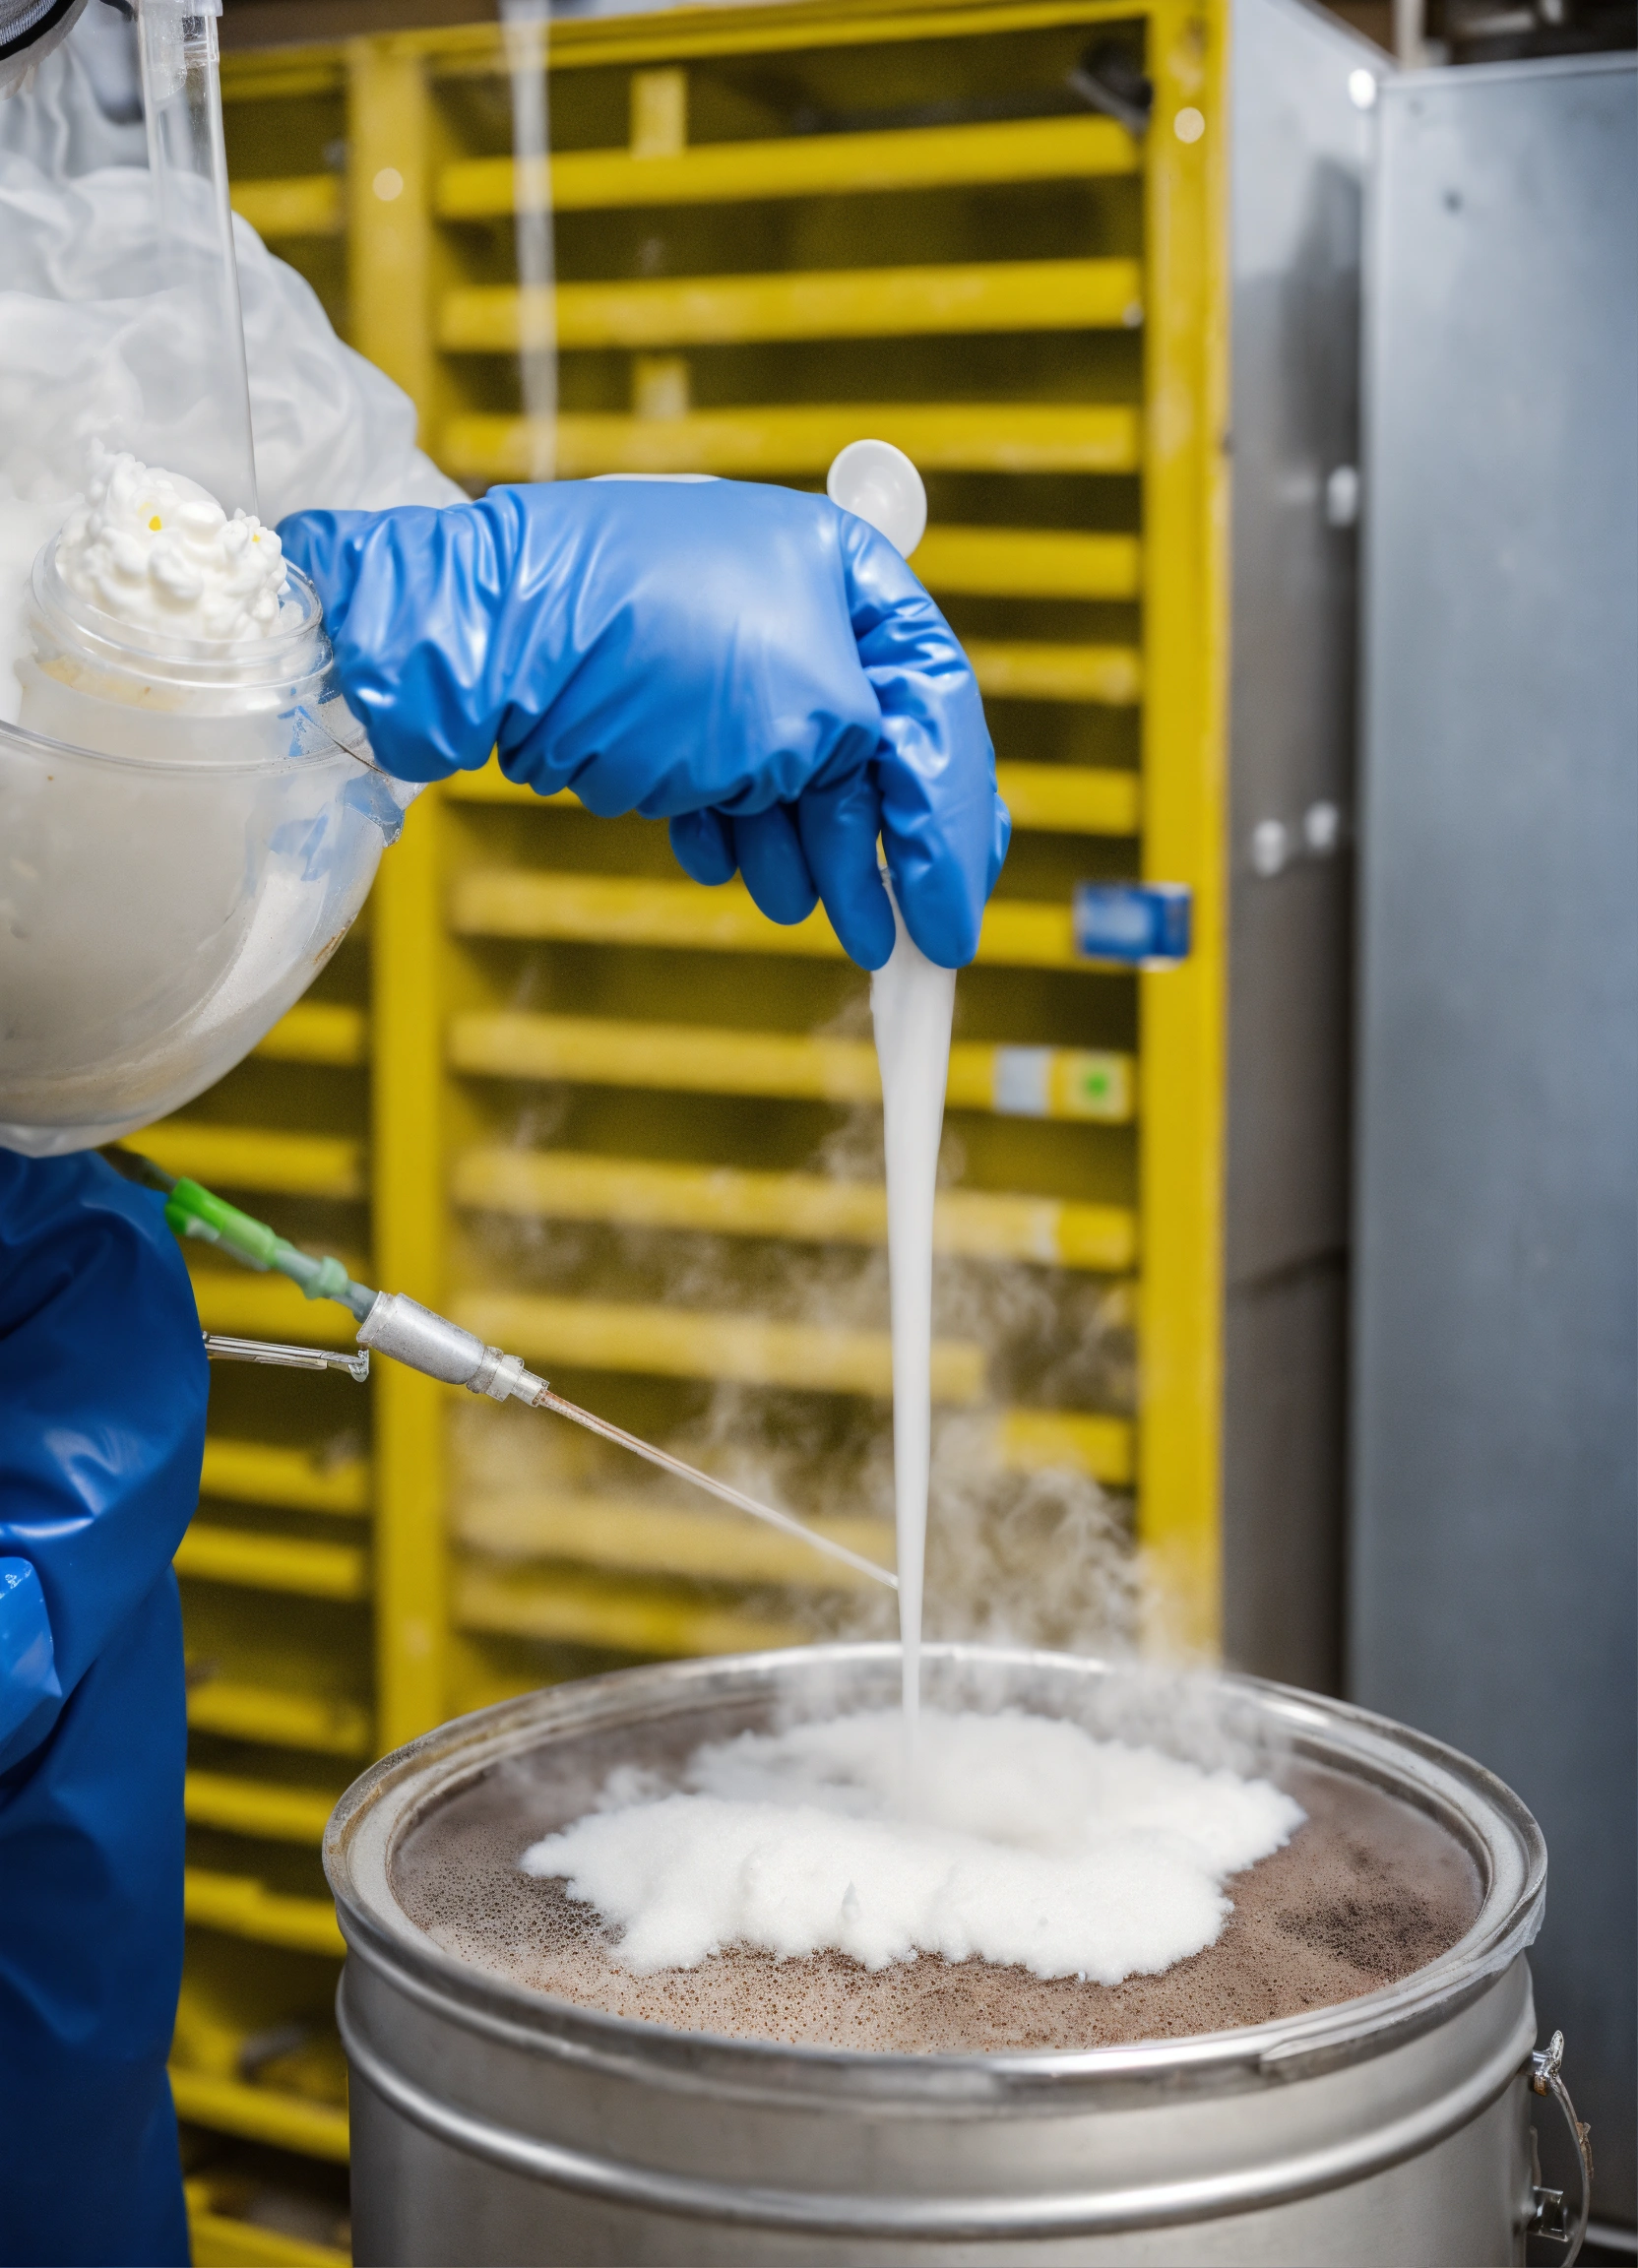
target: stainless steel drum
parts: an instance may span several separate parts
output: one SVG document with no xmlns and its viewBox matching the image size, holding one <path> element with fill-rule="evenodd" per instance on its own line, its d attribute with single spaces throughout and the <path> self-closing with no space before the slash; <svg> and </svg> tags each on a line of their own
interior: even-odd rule
<svg viewBox="0 0 1638 2268">
<path fill-rule="evenodd" d="M 1065 2052 L 868 2054 L 685 2032 L 572 2005 L 443 1952 L 395 1896 L 395 1854 L 477 1784 L 521 1790 L 517 1847 L 583 1811 L 607 1770 L 620 1761 L 663 1762 L 749 1725 L 892 1702 L 900 1673 L 895 1647 L 821 1648 L 643 1670 L 552 1689 L 459 1720 L 376 1764 L 342 1799 L 328 1827 L 324 1858 L 349 1950 L 338 2005 L 350 2066 L 354 2255 L 361 2263 L 1230 2262 L 1518 2262 L 1534 2208 L 1528 2109 L 1536 2021 L 1525 1952 L 1543 1912 L 1546 1856 L 1535 1821 L 1509 1790 L 1463 1756 L 1341 1703 L 1240 1679 L 1214 1685 L 1212 1714 L 1276 1777 L 1327 1774 L 1414 1807 L 1465 1850 L 1474 1869 L 1474 1920 L 1447 1950 L 1398 1982 L 1339 2003 L 1231 2031 Z M 1160 1738 L 1154 1685 L 1096 1661 L 934 1647 L 925 1667 L 928 1697 L 946 1706 L 1017 1704 L 1103 1730 Z"/>
</svg>

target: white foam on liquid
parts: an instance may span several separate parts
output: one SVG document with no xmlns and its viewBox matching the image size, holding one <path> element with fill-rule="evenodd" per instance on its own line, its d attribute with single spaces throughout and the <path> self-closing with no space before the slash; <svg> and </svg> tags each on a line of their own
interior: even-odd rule
<svg viewBox="0 0 1638 2268">
<path fill-rule="evenodd" d="M 921 1718 L 915 1817 L 901 1814 L 897 1712 L 877 1711 L 702 1746 L 670 1789 L 629 1768 L 611 1777 L 597 1810 L 523 1854 L 525 1872 L 557 1879 L 618 1931 L 613 1958 L 637 1974 L 693 1967 L 729 1947 L 755 1948 L 785 1959 L 837 1951 L 874 1971 L 923 1954 L 1021 1966 L 1045 1979 L 1071 1976 L 1110 1985 L 1133 1974 L 1158 1974 L 1215 1941 L 1231 1909 L 1226 1878 L 1281 1848 L 1304 1817 L 1299 1805 L 1269 1783 L 1203 1768 L 1151 1748 L 1096 1738 L 1070 1723 L 1011 1710 L 985 1715 L 925 1711 Z"/>
<path fill-rule="evenodd" d="M 94 450 L 85 491 L 71 507 L 57 541 L 56 568 L 67 586 L 90 604 L 129 626 L 213 643 L 237 643 L 264 639 L 280 627 L 280 596 L 288 586 L 280 537 L 256 518 L 237 510 L 230 518 L 216 497 L 190 478 L 142 464 L 132 453 Z"/>
<path fill-rule="evenodd" d="M 883 1094 L 890 1281 L 898 1602 L 902 1652 L 901 1772 L 906 1812 L 917 1805 L 919 1668 L 930 1454 L 933 1213 L 955 993 L 955 972 L 934 965 L 915 947 L 889 887 L 898 937 L 889 962 L 872 976 L 871 1005 Z"/>
</svg>

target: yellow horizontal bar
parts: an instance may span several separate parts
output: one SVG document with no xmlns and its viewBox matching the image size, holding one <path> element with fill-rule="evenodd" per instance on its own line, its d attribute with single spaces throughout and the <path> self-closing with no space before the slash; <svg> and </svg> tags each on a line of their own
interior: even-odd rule
<svg viewBox="0 0 1638 2268">
<path fill-rule="evenodd" d="M 982 693 L 991 698 L 1092 703 L 1129 707 L 1140 700 L 1141 666 L 1137 649 L 1123 646 L 967 640 L 963 643 Z"/>
<path fill-rule="evenodd" d="M 1134 1430 L 1129 1420 L 1101 1415 L 1014 1409 L 1004 1414 L 998 1429 L 997 1452 L 1002 1465 L 1015 1472 L 1065 1469 L 1082 1473 L 1110 1485 L 1130 1484 L 1135 1471 Z"/>
<path fill-rule="evenodd" d="M 184 1869 L 184 1917 L 187 1923 L 291 1949 L 339 1957 L 346 1951 L 331 1901 L 270 1891 L 260 1880 L 190 1866 Z"/>
<path fill-rule="evenodd" d="M 922 0 L 884 9 L 878 0 L 776 0 L 772 6 L 692 5 L 671 10 L 564 20 L 552 26 L 552 68 L 559 71 L 702 57 L 888 44 L 909 40 L 969 39 L 1000 33 L 1013 37 L 1026 31 L 1132 20 L 1131 0 L 999 0 L 989 7 Z M 500 32 L 493 24 L 475 24 L 380 35 L 390 55 L 426 59 L 438 78 L 504 77 L 508 65 Z"/>
<path fill-rule="evenodd" d="M 1136 773 L 1083 766 L 1004 763 L 997 766 L 997 785 L 1018 828 L 1130 837 L 1139 830 L 1140 783 Z M 457 773 L 445 785 L 445 795 L 459 801 L 582 812 L 585 807 L 570 789 L 542 796 L 526 785 L 511 780 L 496 763 L 488 763 L 479 770 Z"/>
<path fill-rule="evenodd" d="M 230 192 L 231 208 L 265 239 L 329 236 L 343 234 L 346 220 L 343 182 L 338 175 L 329 174 L 232 181 Z"/>
<path fill-rule="evenodd" d="M 284 1276 L 203 1265 L 191 1270 L 201 1325 L 208 1330 L 302 1345 L 348 1348 L 355 1344 L 357 1324 L 345 1308 L 328 1299 L 305 1300 L 298 1289 Z M 354 1266 L 341 1253 L 351 1274 L 361 1279 L 369 1272 L 361 1261 Z M 348 1393 L 358 1391 L 343 1378 L 335 1382 Z M 345 1412 L 345 1400 L 334 1406 Z"/>
<path fill-rule="evenodd" d="M 696 146 L 672 156 L 637 158 L 624 149 L 564 154 L 550 159 L 550 204 L 560 212 L 967 186 L 1135 172 L 1140 164 L 1136 142 L 1110 119 L 1073 117 L 983 125 L 799 137 Z M 495 157 L 462 161 L 443 167 L 436 186 L 436 212 L 445 220 L 510 217 L 521 198 L 539 203 L 541 167 Z"/>
<path fill-rule="evenodd" d="M 353 1455 L 330 1465 L 308 1452 L 212 1436 L 206 1440 L 200 1494 L 241 1502 L 276 1505 L 308 1512 L 365 1516 L 371 1509 L 371 1480 L 369 1464 Z"/>
<path fill-rule="evenodd" d="M 935 524 L 927 528 L 911 561 L 915 575 L 931 591 L 981 596 L 1078 599 L 1120 599 L 1137 598 L 1141 583 L 1141 549 L 1136 536 L 1081 534 L 1073 532 Z"/>
<path fill-rule="evenodd" d="M 354 1703 L 210 1676 L 188 1686 L 188 1722 L 195 1731 L 220 1736 L 350 1757 L 367 1757 L 373 1745 L 369 1713 Z"/>
<path fill-rule="evenodd" d="M 348 2155 L 348 2121 L 346 2109 L 305 2100 L 269 2087 L 251 2085 L 217 2074 L 196 2071 L 172 2061 L 169 2072 L 177 2112 L 185 2121 L 302 2153 L 345 2163 Z M 324 2250 L 319 2256 L 340 2261 L 345 2256 Z"/>
<path fill-rule="evenodd" d="M 194 2268 L 349 2268 L 349 2255 L 340 2249 L 320 2245 L 224 2214 L 190 2207 L 188 2225 Z"/>
<path fill-rule="evenodd" d="M 212 1526 L 196 1520 L 184 1536 L 173 1560 L 178 1574 L 184 1578 L 345 1601 L 364 1599 L 369 1591 L 369 1561 L 365 1549 L 347 1544 L 270 1536 Z"/>
<path fill-rule="evenodd" d="M 552 67 L 557 71 L 661 62 L 673 65 L 684 58 L 879 45 L 914 40 L 970 39 L 998 33 L 1014 39 L 1028 30 L 1131 22 L 1131 0 L 1055 0 L 1046 5 L 1004 0 L 993 6 L 917 4 L 885 8 L 873 0 L 778 0 L 772 6 L 691 6 L 662 11 L 563 20 L 552 26 Z M 439 78 L 504 77 L 505 51 L 493 25 L 473 25 L 383 35 L 390 54 L 427 58 Z"/>
<path fill-rule="evenodd" d="M 305 1003 L 292 1008 L 259 1042 L 254 1052 L 266 1058 L 347 1066 L 361 1065 L 367 1058 L 367 1021 L 362 1010 L 341 1004 Z"/>
<path fill-rule="evenodd" d="M 479 1497 L 460 1505 L 455 1516 L 455 1538 L 468 1548 L 500 1558 L 568 1560 L 621 1572 L 679 1579 L 850 1590 L 872 1588 L 870 1578 L 745 1515 L 675 1508 L 639 1499 L 535 1490 L 523 1494 Z M 895 1553 L 890 1525 L 864 1517 L 807 1521 L 818 1534 L 890 1567 Z"/>
<path fill-rule="evenodd" d="M 1012 815 L 1015 827 L 1022 830 L 1128 837 L 1138 834 L 1141 821 L 1141 786 L 1137 773 L 1076 766 L 1015 763 L 996 767 L 998 786 Z"/>
<path fill-rule="evenodd" d="M 455 1070 L 502 1077 L 554 1080 L 676 1091 L 767 1096 L 840 1102 L 880 1102 L 879 1072 L 872 1042 L 672 1025 L 501 1012 L 472 1012 L 454 1017 L 449 1028 L 448 1059 Z"/>
<path fill-rule="evenodd" d="M 471 1012 L 454 1017 L 449 1028 L 449 1062 L 459 1072 L 508 1078 L 553 1080 L 654 1090 L 749 1095 L 849 1103 L 879 1103 L 881 1083 L 871 1041 L 600 1019 L 541 1016 L 513 1012 Z M 1127 1122 L 1133 1113 L 1133 1058 L 1117 1052 L 957 1042 L 952 1046 L 947 1100 L 950 1106 L 1027 1116 Z"/>
<path fill-rule="evenodd" d="M 1091 259 L 981 263 L 563 284 L 539 299 L 539 315 L 552 322 L 559 349 L 639 348 L 849 338 L 956 335 L 1134 327 L 1141 321 L 1142 269 L 1134 260 Z M 458 287 L 446 294 L 439 309 L 437 338 L 444 350 L 515 353 L 525 339 L 525 294 L 515 285 Z"/>
<path fill-rule="evenodd" d="M 891 1393 L 891 1349 L 888 1334 L 671 1307 L 504 1293 L 472 1294 L 456 1303 L 455 1317 L 485 1340 L 536 1362 L 688 1378 L 728 1379 L 739 1383 L 885 1398 Z M 935 1342 L 932 1354 L 932 1392 L 939 1402 L 965 1404 L 982 1398 L 983 1350 L 966 1342 Z"/>
<path fill-rule="evenodd" d="M 556 1151 L 507 1149 L 471 1150 L 455 1160 L 451 1195 L 462 1205 L 530 1217 L 602 1221 L 634 1226 L 824 1242 L 882 1243 L 888 1228 L 884 1186 L 809 1175 L 652 1163 Z M 1126 1208 L 977 1191 L 945 1191 L 935 1200 L 935 1249 L 956 1256 L 1113 1271 L 1131 1268 L 1136 1254 L 1136 1217 Z"/>
<path fill-rule="evenodd" d="M 134 1144 L 165 1171 L 215 1186 L 324 1198 L 353 1199 L 365 1195 L 364 1145 L 354 1138 L 281 1132 L 174 1118 L 144 1128 Z"/>
<path fill-rule="evenodd" d="M 1064 472 L 1101 473 L 1134 472 L 1140 457 L 1140 414 L 1134 407 L 1098 405 L 920 405 L 897 403 L 749 408 L 699 411 L 669 420 L 579 413 L 562 416 L 554 426 L 558 476 L 573 477 L 607 472 L 694 472 L 745 476 L 824 472 L 839 450 L 860 436 L 886 439 L 904 450 L 925 472 Z M 530 476 L 537 456 L 526 418 L 476 413 L 452 417 L 442 430 L 438 462 L 456 477 L 494 480 Z"/>
<path fill-rule="evenodd" d="M 346 66 L 343 50 L 333 42 L 273 50 L 229 52 L 221 57 L 221 88 L 223 102 L 286 99 L 340 93 L 345 86 Z"/>
<path fill-rule="evenodd" d="M 467 1630 L 527 1637 L 549 1642 L 586 1645 L 644 1655 L 689 1657 L 760 1651 L 801 1644 L 813 1634 L 797 1626 L 714 1607 L 659 1590 L 555 1570 L 545 1581 L 537 1575 L 502 1575 L 467 1568 L 455 1574 L 453 1613 L 456 1623 Z"/>
<path fill-rule="evenodd" d="M 244 1778 L 189 1769 L 184 1779 L 185 1817 L 194 1824 L 244 1835 L 318 1846 L 337 1797 L 326 1792 L 299 1789 Z"/>
<path fill-rule="evenodd" d="M 843 953 L 822 908 L 797 924 L 783 926 L 764 917 L 738 878 L 710 891 L 688 881 L 665 882 L 555 872 L 472 869 L 456 878 L 450 897 L 450 925 L 460 934 L 839 959 Z M 1069 907 L 997 900 L 986 910 L 977 958 L 990 965 L 1074 970 L 1088 966 L 1076 953 Z"/>
</svg>

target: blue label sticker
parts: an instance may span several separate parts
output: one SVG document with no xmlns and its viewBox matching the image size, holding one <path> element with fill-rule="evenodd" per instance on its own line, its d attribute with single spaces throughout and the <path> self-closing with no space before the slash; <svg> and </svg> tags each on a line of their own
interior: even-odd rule
<svg viewBox="0 0 1638 2268">
<path fill-rule="evenodd" d="M 1192 895 L 1187 885 L 1165 883 L 1086 883 L 1077 884 L 1074 894 L 1073 920 L 1076 951 L 1081 957 L 1151 969 L 1175 967 L 1189 956 Z"/>
</svg>

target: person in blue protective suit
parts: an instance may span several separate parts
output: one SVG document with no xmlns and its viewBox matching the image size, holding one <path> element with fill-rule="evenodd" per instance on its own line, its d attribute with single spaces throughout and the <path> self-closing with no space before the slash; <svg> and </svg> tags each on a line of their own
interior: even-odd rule
<svg viewBox="0 0 1638 2268">
<path fill-rule="evenodd" d="M 736 870 L 772 919 L 794 923 L 822 901 L 847 951 L 865 969 L 883 965 L 896 939 L 878 842 L 906 926 L 926 955 L 949 967 L 971 960 L 1009 836 L 976 684 L 950 628 L 891 544 L 826 499 L 770 487 L 643 479 L 497 489 L 475 505 L 295 515 L 280 528 L 289 555 L 317 584 L 346 691 L 387 771 L 417 781 L 499 762 L 541 794 L 572 787 L 592 812 L 667 818 L 677 858 L 702 883 L 724 883 Z M 198 1494 L 206 1369 L 188 1278 L 156 1197 L 123 1183 L 96 1158 L 33 1162 L 0 1152 L 0 2261 L 159 2263 L 187 2258 L 175 2125 L 163 2069 L 181 1964 L 184 1712 L 180 1626 L 170 1561 Z"/>
<path fill-rule="evenodd" d="M 0 1150 L 0 2261 L 167 2264 L 188 2258 L 175 2124 L 165 2067 L 182 1968 L 183 1769 L 186 1732 L 179 1601 L 170 1562 L 197 1501 L 205 1430 L 206 1365 L 192 1289 L 159 1196 L 127 1184 L 94 1155 L 33 1162 Z"/>
</svg>

